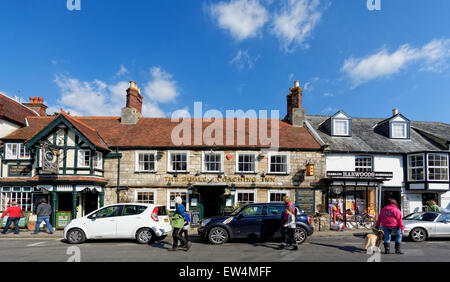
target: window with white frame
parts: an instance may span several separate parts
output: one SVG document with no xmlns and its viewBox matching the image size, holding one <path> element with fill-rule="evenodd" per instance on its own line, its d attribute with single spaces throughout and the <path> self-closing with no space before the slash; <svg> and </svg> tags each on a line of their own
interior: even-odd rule
<svg viewBox="0 0 450 282">
<path fill-rule="evenodd" d="M 5 158 L 8 159 L 30 159 L 30 153 L 28 149 L 26 148 L 24 144 L 14 143 L 10 143 L 5 145 Z"/>
<path fill-rule="evenodd" d="M 203 152 L 203 172 L 217 173 L 222 172 L 223 154 L 222 152 Z"/>
<path fill-rule="evenodd" d="M 136 171 L 141 172 L 155 172 L 156 170 L 156 152 L 137 152 L 136 155 Z"/>
<path fill-rule="evenodd" d="M 185 191 L 168 191 L 168 198 L 167 196 L 168 201 L 167 205 L 169 210 L 174 211 L 176 208 L 175 198 L 178 196 L 180 196 L 182 200 L 182 204 L 184 205 L 186 210 L 188 210 L 187 201 L 188 200 L 187 195 L 187 191 L 183 190 Z"/>
<path fill-rule="evenodd" d="M 416 154 L 414 155 L 409 155 L 408 158 L 408 180 L 411 181 L 417 181 L 424 180 L 424 155 L 422 154 Z"/>
<path fill-rule="evenodd" d="M 96 152 L 96 153 L 93 160 L 94 162 L 94 168 L 98 169 L 102 169 L 103 167 L 103 156 L 101 152 Z"/>
<path fill-rule="evenodd" d="M 1 210 L 4 211 L 11 206 L 12 202 L 16 202 L 21 209 L 25 211 L 32 211 L 32 187 L 2 187 L 1 194 Z"/>
<path fill-rule="evenodd" d="M 289 196 L 289 193 L 285 191 L 284 192 L 280 191 L 269 191 L 269 202 L 271 203 L 275 203 L 284 202 L 284 197 Z"/>
<path fill-rule="evenodd" d="M 255 173 L 256 171 L 256 154 L 254 153 L 238 153 L 237 162 L 237 172 L 246 173 Z"/>
<path fill-rule="evenodd" d="M 407 124 L 403 122 L 394 122 L 396 123 L 392 123 L 392 138 L 400 139 L 404 139 L 407 138 Z"/>
<path fill-rule="evenodd" d="M 289 155 L 287 154 L 276 154 L 272 155 L 269 155 L 269 170 L 268 168 L 269 173 L 276 173 L 285 174 L 289 173 Z"/>
<path fill-rule="evenodd" d="M 356 156 L 355 159 L 355 171 L 358 172 L 372 172 L 373 170 L 373 160 L 372 156 Z"/>
<path fill-rule="evenodd" d="M 448 181 L 449 178 L 448 173 L 448 155 L 446 154 L 428 154 L 428 180 L 444 181 Z"/>
<path fill-rule="evenodd" d="M 153 190 L 145 189 L 141 190 L 136 190 L 135 193 L 135 201 L 136 203 L 140 203 L 155 204 L 156 194 L 157 193 Z"/>
<path fill-rule="evenodd" d="M 186 152 L 169 152 L 169 171 L 175 172 L 178 171 L 184 172 L 187 171 L 188 161 L 188 153 Z"/>
<path fill-rule="evenodd" d="M 333 135 L 340 136 L 348 136 L 349 134 L 349 120 L 344 120 L 334 119 L 333 122 Z"/>
<path fill-rule="evenodd" d="M 237 203 L 240 205 L 250 204 L 255 203 L 255 192 L 253 191 L 238 191 L 237 194 Z"/>
<path fill-rule="evenodd" d="M 78 167 L 82 167 L 87 168 L 85 167 L 90 167 L 91 153 L 91 151 L 89 150 L 82 150 L 78 151 Z"/>
</svg>

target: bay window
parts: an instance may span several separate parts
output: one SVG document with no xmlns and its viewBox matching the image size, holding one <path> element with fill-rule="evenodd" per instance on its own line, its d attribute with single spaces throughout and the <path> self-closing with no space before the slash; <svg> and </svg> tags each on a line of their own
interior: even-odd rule
<svg viewBox="0 0 450 282">
<path fill-rule="evenodd" d="M 418 181 L 425 180 L 424 177 L 424 170 L 425 172 L 424 165 L 424 154 L 418 154 L 414 155 L 409 155 L 408 158 L 408 180 L 411 181 Z"/>
<path fill-rule="evenodd" d="M 16 143 L 10 143 L 5 145 L 5 159 L 30 159 L 30 153 L 28 149 L 26 148 L 24 144 Z"/>
<path fill-rule="evenodd" d="M 428 180 L 443 181 L 447 181 L 449 180 L 448 169 L 448 155 L 446 154 L 428 154 Z"/>
<path fill-rule="evenodd" d="M 81 150 L 79 151 L 78 152 L 78 167 L 85 168 L 86 168 L 90 167 L 91 153 L 91 151 L 89 150 Z"/>
</svg>

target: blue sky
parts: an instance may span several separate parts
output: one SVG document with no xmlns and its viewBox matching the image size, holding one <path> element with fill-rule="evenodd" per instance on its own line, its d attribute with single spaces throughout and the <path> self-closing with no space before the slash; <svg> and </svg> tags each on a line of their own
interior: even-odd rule
<svg viewBox="0 0 450 282">
<path fill-rule="evenodd" d="M 33 1 L 29 0 L 2 0 L 0 4 L 0 91 L 14 97 L 20 89 L 20 96 L 26 100 L 31 96 L 43 96 L 51 112 L 62 108 L 78 115 L 118 115 L 125 104 L 125 90 L 130 80 L 135 80 L 144 94 L 144 116 L 170 116 L 171 112 L 178 109 L 193 111 L 194 101 L 202 101 L 203 109 L 232 110 L 279 110 L 282 117 L 286 114 L 286 95 L 296 79 L 304 89 L 303 104 L 309 114 L 330 115 L 342 109 L 354 117 L 389 117 L 396 106 L 410 120 L 439 121 L 450 123 L 449 107 L 450 103 L 450 1 L 446 0 L 381 0 L 381 11 L 368 11 L 366 0 L 235 0 L 231 1 L 167 0 L 81 0 L 81 11 L 68 11 L 66 0 Z"/>
</svg>

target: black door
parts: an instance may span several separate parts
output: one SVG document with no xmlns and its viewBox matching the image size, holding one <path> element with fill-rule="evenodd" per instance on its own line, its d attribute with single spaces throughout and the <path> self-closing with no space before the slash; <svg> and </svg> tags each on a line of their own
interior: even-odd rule
<svg viewBox="0 0 450 282">
<path fill-rule="evenodd" d="M 222 189 L 217 190 L 209 188 L 210 189 L 204 188 L 206 189 L 201 189 L 200 192 L 201 202 L 203 206 L 203 217 L 208 217 L 217 216 L 222 214 L 223 198 L 224 190 Z"/>
<path fill-rule="evenodd" d="M 72 193 L 59 193 L 58 196 L 58 202 L 57 211 L 59 211 L 72 212 L 73 206 L 72 198 L 73 199 Z"/>
<path fill-rule="evenodd" d="M 98 193 L 90 192 L 89 192 L 84 195 L 85 196 L 84 209 L 84 215 L 86 215 L 98 209 Z"/>
</svg>

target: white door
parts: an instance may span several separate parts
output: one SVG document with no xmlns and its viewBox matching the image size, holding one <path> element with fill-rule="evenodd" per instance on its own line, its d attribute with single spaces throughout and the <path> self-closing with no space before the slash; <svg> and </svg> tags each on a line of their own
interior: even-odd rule
<svg viewBox="0 0 450 282">
<path fill-rule="evenodd" d="M 448 237 L 450 236 L 450 214 L 442 214 L 437 220 L 435 224 L 436 228 L 436 234 L 437 236 Z"/>
<path fill-rule="evenodd" d="M 142 205 L 123 205 L 122 215 L 117 220 L 117 238 L 134 238 L 136 234 L 135 233 L 138 229 L 144 226 L 148 226 L 151 219 L 149 214 L 146 219 L 146 216 L 148 213 L 143 214 L 147 207 Z"/>
<path fill-rule="evenodd" d="M 97 212 L 88 218 L 87 229 L 89 238 L 117 238 L 117 221 L 120 216 L 121 206 L 111 206 L 102 209 Z"/>
</svg>

